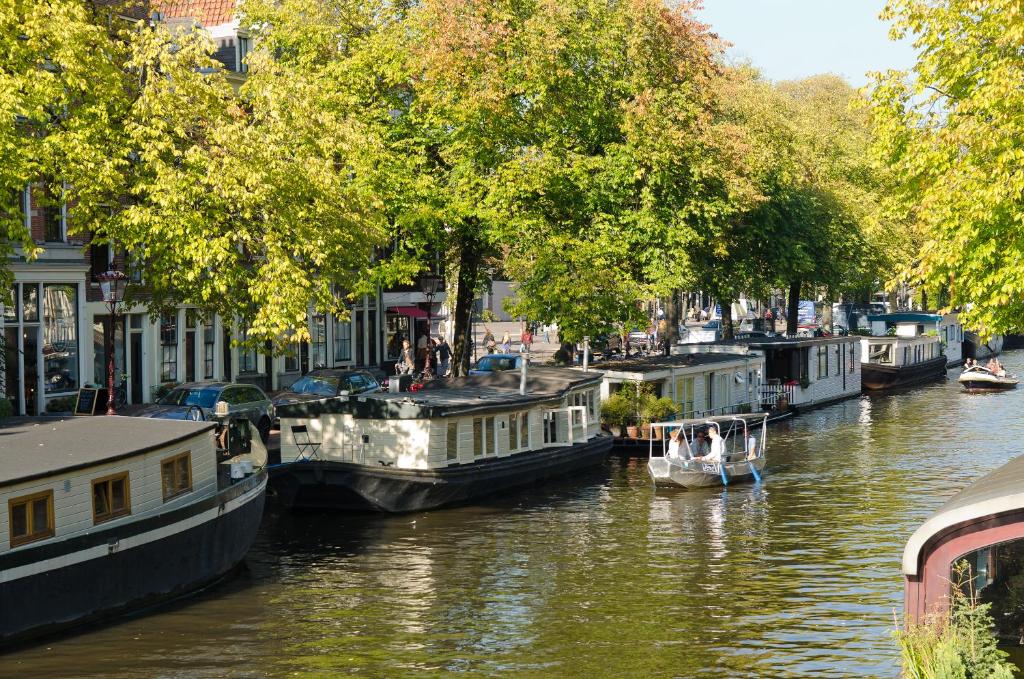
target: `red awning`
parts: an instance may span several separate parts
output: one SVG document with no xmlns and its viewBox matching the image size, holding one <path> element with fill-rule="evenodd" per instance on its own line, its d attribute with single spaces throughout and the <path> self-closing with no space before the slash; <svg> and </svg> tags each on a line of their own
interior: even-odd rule
<svg viewBox="0 0 1024 679">
<path fill-rule="evenodd" d="M 424 310 L 414 306 L 396 306 L 394 307 L 388 307 L 387 312 L 408 316 L 415 318 L 428 318 L 428 313 Z"/>
</svg>

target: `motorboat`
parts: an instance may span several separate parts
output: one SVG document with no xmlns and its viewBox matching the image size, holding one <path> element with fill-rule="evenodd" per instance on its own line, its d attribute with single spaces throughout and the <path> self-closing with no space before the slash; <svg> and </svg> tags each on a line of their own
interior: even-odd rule
<svg viewBox="0 0 1024 679">
<path fill-rule="evenodd" d="M 756 413 L 681 420 L 651 424 L 652 431 L 662 430 L 661 440 L 650 439 L 648 470 L 656 486 L 691 488 L 722 486 L 743 482 L 760 481 L 766 465 L 765 449 L 768 413 Z M 710 461 L 697 454 L 699 433 L 712 431 L 718 431 L 723 449 L 722 461 Z M 678 446 L 677 451 L 671 442 L 675 436 Z"/>
<path fill-rule="evenodd" d="M 1001 375 L 982 366 L 972 366 L 964 369 L 959 377 L 958 381 L 966 391 L 973 392 L 1004 391 L 1016 388 L 1019 380 L 1014 376 L 1001 371 Z"/>
</svg>

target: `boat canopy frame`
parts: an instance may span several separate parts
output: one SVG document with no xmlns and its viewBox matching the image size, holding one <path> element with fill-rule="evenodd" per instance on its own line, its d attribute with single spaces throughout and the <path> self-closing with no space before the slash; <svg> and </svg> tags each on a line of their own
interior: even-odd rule
<svg viewBox="0 0 1024 679">
<path fill-rule="evenodd" d="M 767 433 L 767 421 L 770 413 L 762 413 L 726 415 L 650 423 L 651 430 L 660 429 L 666 433 L 670 429 L 684 428 L 684 435 L 680 442 L 685 448 L 685 457 L 671 460 L 675 463 L 687 468 L 695 462 L 694 455 L 690 445 L 696 435 L 696 431 L 713 425 L 717 428 L 724 441 L 728 441 L 732 436 L 733 449 L 725 451 L 721 462 L 728 464 L 738 455 L 742 455 L 742 461 L 752 461 L 763 457 Z M 761 434 L 755 453 L 751 458 L 747 443 L 751 432 L 750 421 L 760 419 Z M 664 434 L 661 438 L 661 457 L 666 458 L 668 439 Z M 742 449 L 737 449 L 735 433 L 742 425 Z M 649 442 L 649 460 L 654 458 L 654 440 L 653 435 Z M 730 425 L 723 432 L 723 424 Z M 689 436 L 685 432 L 685 427 L 689 427 Z"/>
</svg>

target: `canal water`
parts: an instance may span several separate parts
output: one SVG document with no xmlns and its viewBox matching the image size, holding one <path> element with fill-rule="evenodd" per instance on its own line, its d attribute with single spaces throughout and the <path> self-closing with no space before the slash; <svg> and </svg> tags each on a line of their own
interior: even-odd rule
<svg viewBox="0 0 1024 679">
<path fill-rule="evenodd" d="M 915 527 L 956 490 L 1024 450 L 1023 389 L 1004 395 L 961 394 L 951 370 L 949 380 L 894 395 L 856 399 L 804 415 L 769 429 L 769 472 L 763 484 L 697 492 L 653 491 L 642 460 L 614 458 L 591 473 L 469 507 L 408 516 L 291 515 L 271 505 L 244 574 L 196 599 L 82 634 L 0 657 L 0 676 L 195 677 L 334 676 L 400 677 L 409 675 L 643 677 L 696 676 L 896 676 L 898 655 L 889 635 L 902 605 L 900 559 L 904 543 Z M 1010 352 L 1003 360 L 1013 372 L 1024 373 L 1024 355 Z"/>
</svg>

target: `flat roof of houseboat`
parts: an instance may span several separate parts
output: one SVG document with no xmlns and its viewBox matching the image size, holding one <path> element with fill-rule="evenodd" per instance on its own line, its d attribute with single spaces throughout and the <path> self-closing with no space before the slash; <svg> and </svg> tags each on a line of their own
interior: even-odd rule
<svg viewBox="0 0 1024 679">
<path fill-rule="evenodd" d="M 895 313 L 877 314 L 868 315 L 868 321 L 881 321 L 889 323 L 936 323 L 942 321 L 942 316 L 929 312 L 893 312 Z"/>
<path fill-rule="evenodd" d="M 756 358 L 760 359 L 760 354 L 754 355 L 747 353 L 730 353 L 718 351 L 707 351 L 701 352 L 654 356 L 615 360 L 593 364 L 594 368 L 603 371 L 642 373 L 664 370 L 669 368 L 695 366 L 747 360 Z"/>
<path fill-rule="evenodd" d="M 902 567 L 904 575 L 914 576 L 918 574 L 920 555 L 929 542 L 954 529 L 961 530 L 972 524 L 1000 514 L 1024 510 L 1024 455 L 1015 458 L 967 486 L 945 503 L 923 524 L 913 534 L 907 543 L 903 554 Z"/>
<path fill-rule="evenodd" d="M 858 342 L 861 336 L 849 335 L 833 335 L 821 337 L 789 337 L 782 335 L 772 336 L 744 337 L 731 340 L 719 340 L 715 342 L 703 343 L 708 345 L 715 346 L 742 345 L 754 348 L 765 347 L 774 348 L 805 347 L 844 341 L 849 342 Z"/>
<path fill-rule="evenodd" d="M 115 416 L 93 416 L 73 418 L 43 418 L 19 421 L 0 427 L 0 486 L 52 475 L 115 460 L 161 448 L 195 436 L 214 427 L 214 423 Z"/>
</svg>

